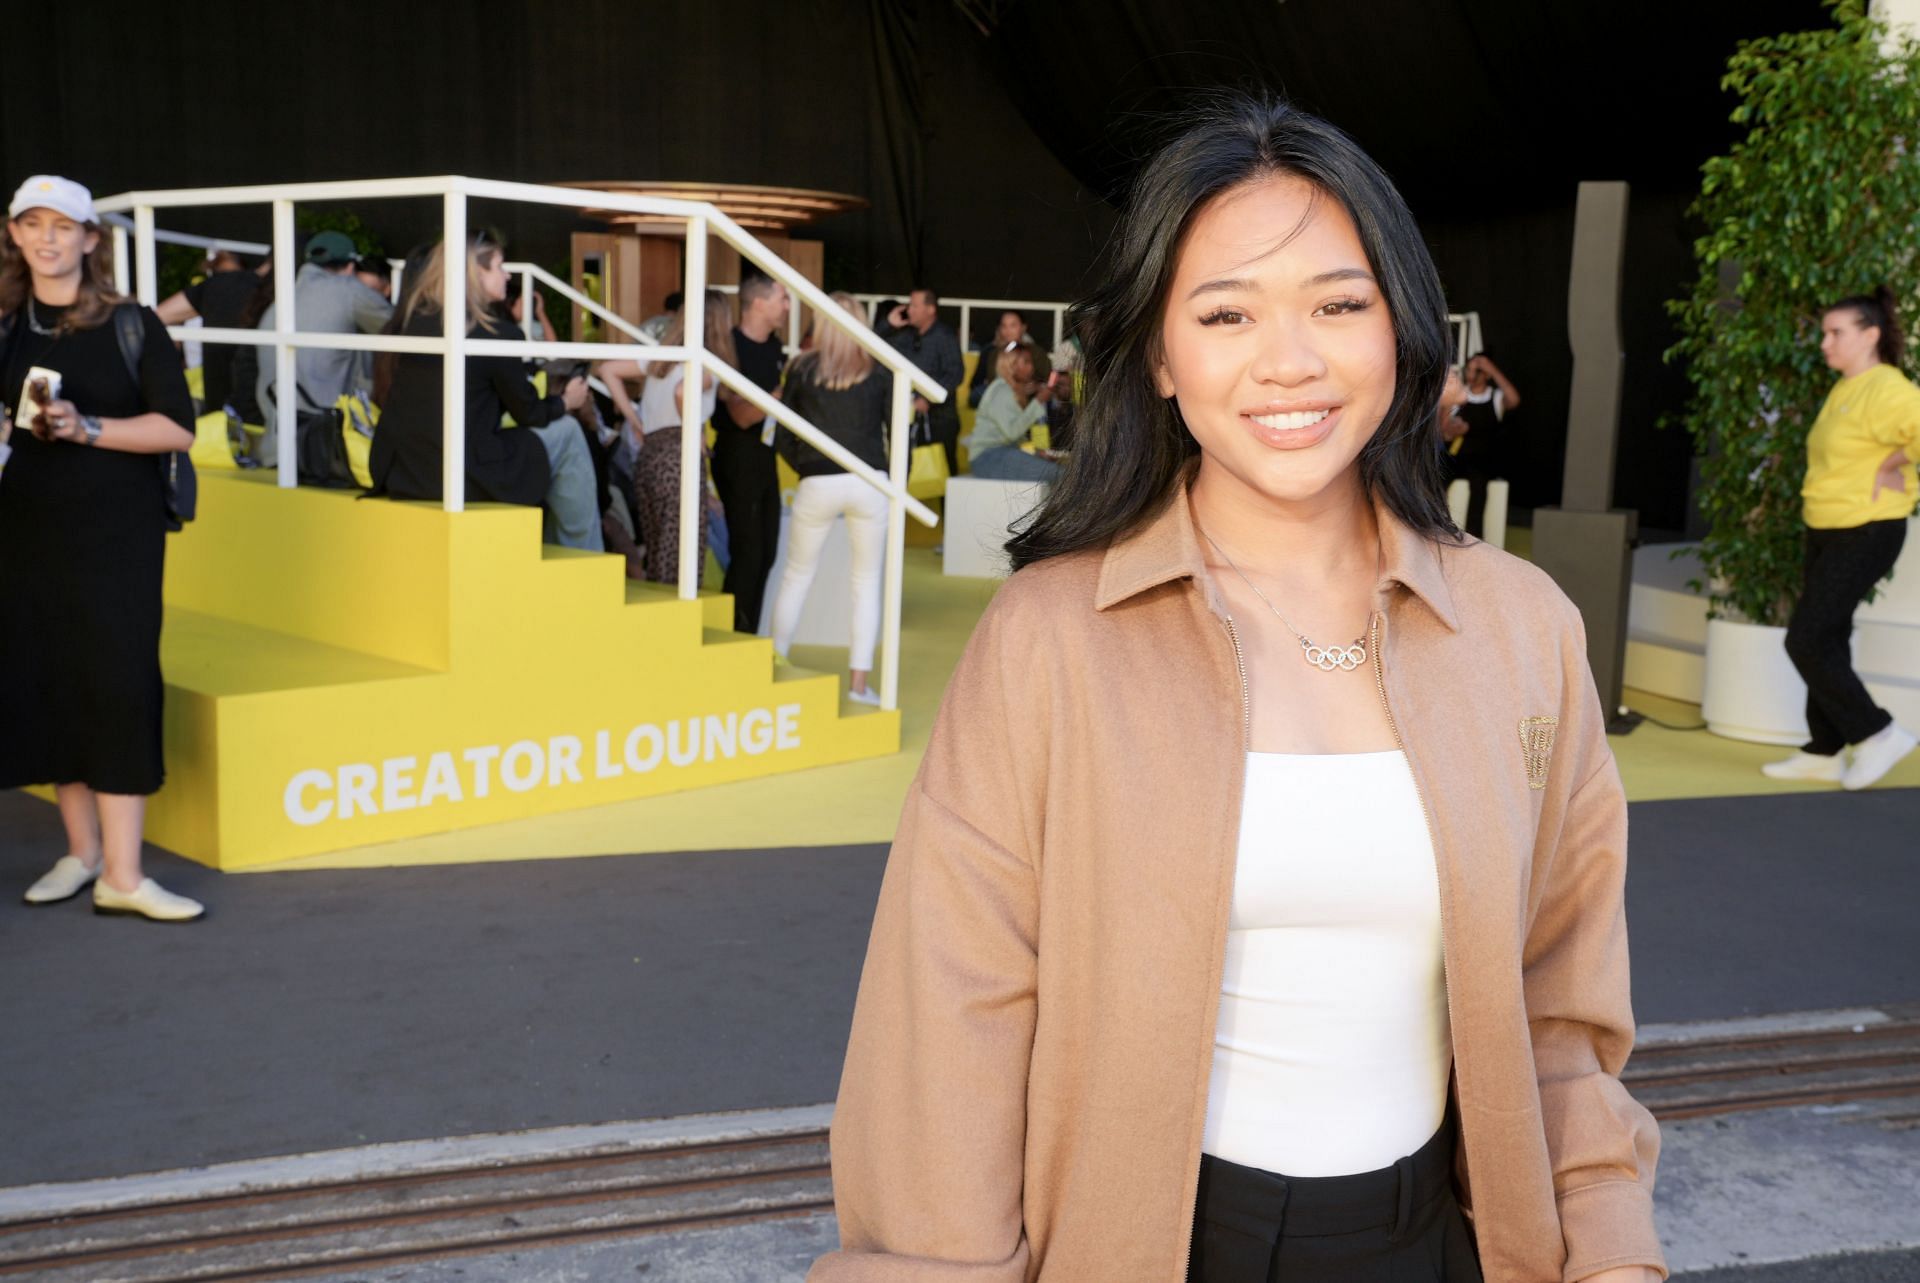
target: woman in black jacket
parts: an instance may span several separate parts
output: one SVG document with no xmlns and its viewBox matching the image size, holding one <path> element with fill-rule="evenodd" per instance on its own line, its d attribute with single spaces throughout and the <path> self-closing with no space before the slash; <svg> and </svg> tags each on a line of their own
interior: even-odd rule
<svg viewBox="0 0 1920 1283">
<path fill-rule="evenodd" d="M 785 568 L 772 612 L 772 635 L 776 653 L 787 655 L 828 534 L 836 518 L 846 517 L 851 553 L 852 606 L 849 698 L 862 703 L 879 704 L 879 696 L 867 686 L 881 627 L 881 580 L 885 551 L 887 496 L 784 430 L 780 448 L 801 478 L 794 497 Z M 790 366 L 783 396 L 787 405 L 866 465 L 884 473 L 892 382 L 848 331 L 822 317 L 816 326 L 814 347 Z M 851 295 L 835 292 L 832 300 L 858 324 L 861 310 Z"/>
<path fill-rule="evenodd" d="M 10 205 L 7 242 L 0 250 L 0 311 L 7 318 L 0 353 L 0 398 L 20 411 L 20 430 L 0 430 L 0 646 L 0 789 L 53 783 L 69 849 L 24 895 L 30 905 L 70 899 L 92 884 L 95 910 L 179 922 L 201 917 L 201 904 L 163 889 L 142 874 L 141 847 L 146 801 L 164 781 L 161 668 L 162 582 L 168 524 L 167 455 L 193 445 L 193 410 L 179 355 L 157 316 L 117 295 L 89 192 L 63 177 L 37 176 L 23 184 Z M 137 318 L 137 329 L 123 336 L 120 325 Z"/>
<path fill-rule="evenodd" d="M 585 404 L 589 389 L 583 376 L 569 380 L 561 393 L 540 398 L 517 357 L 467 356 L 465 423 L 467 499 L 544 507 L 547 541 L 578 548 L 603 551 L 591 460 L 573 413 Z M 403 353 L 395 363 L 371 451 L 374 492 L 397 498 L 442 499 L 444 397 L 440 355 Z M 508 281 L 502 246 L 482 234 L 470 239 L 467 260 L 467 337 L 477 339 L 521 339 L 524 332 L 497 308 L 506 295 Z M 441 311 L 444 247 L 434 249 L 398 314 L 400 334 L 437 337 L 444 331 Z M 503 427 L 503 416 L 510 414 L 517 426 Z"/>
</svg>

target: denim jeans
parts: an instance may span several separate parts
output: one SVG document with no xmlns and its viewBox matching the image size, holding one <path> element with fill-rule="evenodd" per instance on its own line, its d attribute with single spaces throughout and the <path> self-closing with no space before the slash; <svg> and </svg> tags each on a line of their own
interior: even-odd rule
<svg viewBox="0 0 1920 1283">
<path fill-rule="evenodd" d="M 544 508 L 543 537 L 546 542 L 577 549 L 604 551 L 604 546 L 593 463 L 579 421 L 567 414 L 545 425 L 530 429 L 540 440 L 548 456 L 551 474 Z"/>
<path fill-rule="evenodd" d="M 972 475 L 986 479 L 1052 483 L 1058 479 L 1061 467 L 1058 462 L 1027 453 L 1014 446 L 1004 446 L 990 449 L 970 460 L 970 471 Z"/>
</svg>

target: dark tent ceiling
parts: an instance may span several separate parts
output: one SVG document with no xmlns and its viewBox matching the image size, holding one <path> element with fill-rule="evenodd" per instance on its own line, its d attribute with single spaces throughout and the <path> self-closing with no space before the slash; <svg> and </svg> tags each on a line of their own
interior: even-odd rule
<svg viewBox="0 0 1920 1283">
<path fill-rule="evenodd" d="M 1719 88 L 1727 57 L 1741 39 L 1825 25 L 1828 12 L 1817 0 L 1245 0 L 1181 4 L 1150 0 L 953 0 L 974 23 L 1000 83 L 1047 148 L 1089 189 L 1115 199 L 1166 121 L 1199 91 L 1253 84 L 1278 90 L 1351 133 L 1393 176 L 1423 227 L 1454 308 L 1479 312 L 1489 349 L 1523 390 L 1528 405 L 1511 422 L 1506 471 L 1520 508 L 1555 502 L 1559 493 L 1571 366 L 1565 327 L 1574 197 L 1582 179 L 1623 179 L 1633 185 L 1622 323 L 1627 359 L 1615 501 L 1641 510 L 1643 526 L 1677 530 L 1686 523 L 1690 443 L 1656 424 L 1688 395 L 1683 371 L 1661 360 L 1673 337 L 1664 304 L 1687 288 L 1695 227 L 1686 216 L 1702 161 L 1732 141 L 1731 102 Z"/>
<path fill-rule="evenodd" d="M 1129 0 L 1014 0 L 993 7 L 990 46 L 1003 81 L 1031 125 L 1074 173 L 1097 192 L 1112 193 L 1137 163 L 1141 117 L 1167 113 L 1201 87 L 1264 83 L 1349 131 L 1381 162 L 1420 212 L 1469 216 L 1555 200 L 1581 178 L 1623 178 L 1660 189 L 1691 188 L 1700 162 L 1726 141 L 1728 103 L 1717 87 L 1727 56 L 1739 39 L 1820 25 L 1826 20 L 1818 0 L 1751 0 L 1654 3 L 1650 0 L 1213 0 L 1198 5 Z"/>
</svg>

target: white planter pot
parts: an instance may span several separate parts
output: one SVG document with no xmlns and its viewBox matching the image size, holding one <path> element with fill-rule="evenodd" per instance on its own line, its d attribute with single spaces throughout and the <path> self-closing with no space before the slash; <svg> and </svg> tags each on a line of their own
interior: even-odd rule
<svg viewBox="0 0 1920 1283">
<path fill-rule="evenodd" d="M 1809 737 L 1805 712 L 1806 687 L 1785 652 L 1786 629 L 1717 619 L 1708 621 L 1702 713 L 1710 731 L 1729 738 L 1769 744 L 1799 745 Z"/>
</svg>

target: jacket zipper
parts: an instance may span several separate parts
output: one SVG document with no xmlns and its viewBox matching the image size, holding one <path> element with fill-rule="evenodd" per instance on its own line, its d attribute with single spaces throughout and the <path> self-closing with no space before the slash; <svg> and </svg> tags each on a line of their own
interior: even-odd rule
<svg viewBox="0 0 1920 1283">
<path fill-rule="evenodd" d="M 1223 614 L 1225 628 L 1233 647 L 1242 700 L 1242 742 L 1241 761 L 1243 771 L 1251 740 L 1251 718 L 1250 687 L 1247 680 L 1244 656 L 1231 615 Z M 1188 1211 L 1186 1231 L 1183 1241 L 1181 1266 L 1175 1283 L 1184 1283 L 1191 1270 L 1192 1235 L 1197 1214 L 1197 1189 L 1201 1154 L 1197 1148 L 1191 1164 L 1187 1199 Z M 1218 1016 L 1219 987 L 1216 980 L 1210 1000 L 1212 1019 L 1208 1025 L 1209 1053 Z"/>
<path fill-rule="evenodd" d="M 1380 626 L 1385 620 L 1385 611 L 1376 611 L 1369 620 L 1369 650 L 1373 663 L 1378 694 L 1397 747 L 1407 763 L 1434 854 L 1433 866 L 1440 911 L 1440 929 L 1443 963 L 1443 993 L 1449 1027 L 1449 1046 L 1453 1075 L 1457 1081 L 1458 1057 L 1453 1051 L 1454 1010 L 1451 992 L 1451 969 L 1446 964 L 1446 942 L 1448 935 L 1448 922 L 1446 889 L 1440 866 L 1441 847 L 1419 779 L 1388 699 L 1384 679 L 1384 659 L 1380 645 Z M 1460 1146 L 1466 1148 L 1466 1129 L 1463 1123 L 1460 1129 Z"/>
</svg>

